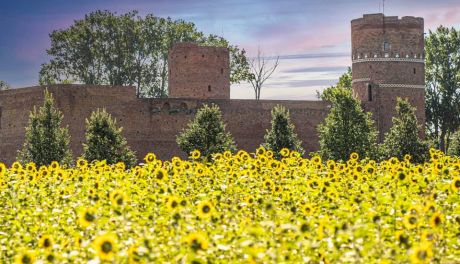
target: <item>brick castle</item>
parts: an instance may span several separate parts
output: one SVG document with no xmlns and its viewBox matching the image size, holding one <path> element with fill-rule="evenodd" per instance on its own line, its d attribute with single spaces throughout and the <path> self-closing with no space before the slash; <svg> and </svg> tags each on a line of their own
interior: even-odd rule
<svg viewBox="0 0 460 264">
<path fill-rule="evenodd" d="M 214 103 L 220 107 L 224 119 L 239 148 L 252 151 L 262 143 L 266 129 L 270 128 L 271 110 L 276 104 L 281 104 L 288 108 L 297 133 L 307 152 L 316 151 L 318 147 L 317 127 L 327 115 L 331 106 L 328 102 L 318 101 L 254 100 L 230 100 L 230 80 L 229 51 L 224 48 L 199 46 L 189 43 L 178 43 L 170 50 L 168 59 L 169 71 L 169 99 L 153 99 L 137 98 L 135 87 L 76 85 L 50 85 L 0 91 L 0 162 L 10 163 L 15 160 L 17 150 L 22 148 L 25 130 L 28 123 L 29 112 L 36 106 L 42 106 L 44 90 L 48 89 L 53 95 L 57 106 L 64 114 L 64 125 L 68 125 L 71 136 L 71 147 L 75 156 L 81 156 L 85 130 L 85 120 L 96 108 L 106 108 L 123 128 L 123 134 L 127 139 L 128 143 L 140 160 L 149 152 L 155 152 L 159 158 L 168 159 L 174 156 L 184 156 L 176 144 L 176 136 L 194 116 L 197 110 L 204 104 Z M 396 97 L 408 98 L 417 109 L 416 114 L 420 123 L 424 122 L 425 91 L 424 72 L 424 24 L 422 18 L 385 16 L 381 14 L 370 14 L 351 21 L 352 48 L 353 90 L 356 97 L 360 99 L 365 110 L 372 112 L 379 132 L 379 139 L 382 140 L 384 134 L 391 126 L 391 119 L 395 112 Z"/>
</svg>

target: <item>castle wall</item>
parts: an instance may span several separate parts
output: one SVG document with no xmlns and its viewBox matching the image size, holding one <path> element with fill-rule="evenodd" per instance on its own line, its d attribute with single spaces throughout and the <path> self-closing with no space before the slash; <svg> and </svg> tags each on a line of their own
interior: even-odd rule
<svg viewBox="0 0 460 264">
<path fill-rule="evenodd" d="M 319 101 L 245 100 L 230 100 L 216 99 L 212 100 L 171 98 L 165 99 L 138 99 L 135 94 L 135 87 L 90 86 L 82 85 L 56 85 L 47 87 L 55 99 L 56 105 L 62 112 L 64 116 L 63 125 L 68 126 L 71 136 L 71 147 L 75 157 L 82 154 L 82 144 L 84 140 L 85 120 L 93 110 L 105 107 L 117 120 L 117 124 L 123 127 L 123 133 L 132 149 L 136 151 L 137 156 L 140 160 L 149 152 L 155 152 L 159 158 L 168 159 L 174 156 L 186 157 L 179 149 L 175 140 L 176 136 L 194 116 L 197 110 L 204 103 L 216 103 L 221 109 L 223 118 L 227 125 L 227 130 L 231 132 L 238 147 L 252 152 L 262 143 L 266 129 L 270 129 L 271 109 L 277 104 L 282 104 L 290 110 L 291 118 L 296 127 L 295 131 L 303 142 L 303 147 L 309 152 L 318 150 L 318 137 L 316 131 L 317 125 L 323 121 L 329 111 L 328 103 Z M 44 86 L 9 90 L 0 92 L 0 106 L 2 110 L 0 116 L 0 162 L 12 163 L 16 156 L 16 151 L 22 147 L 29 114 L 34 105 L 38 107 L 43 104 L 43 98 Z"/>
<path fill-rule="evenodd" d="M 168 68 L 169 74 L 168 85 L 170 98 L 188 98 L 211 99 L 230 99 L 230 77 L 229 52 L 227 48 L 219 47 L 201 46 L 191 43 L 176 43 L 169 52 L 168 57 Z"/>
</svg>

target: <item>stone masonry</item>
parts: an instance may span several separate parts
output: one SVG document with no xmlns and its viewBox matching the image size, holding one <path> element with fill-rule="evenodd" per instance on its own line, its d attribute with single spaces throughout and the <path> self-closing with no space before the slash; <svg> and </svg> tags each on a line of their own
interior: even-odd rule
<svg viewBox="0 0 460 264">
<path fill-rule="evenodd" d="M 224 119 L 239 148 L 252 152 L 262 143 L 265 132 L 270 128 L 271 110 L 277 104 L 283 105 L 290 111 L 295 130 L 307 152 L 319 150 L 317 127 L 327 115 L 331 106 L 328 102 L 316 101 L 254 100 L 230 100 L 230 82 L 229 51 L 224 48 L 198 46 L 190 43 L 180 43 L 173 46 L 169 54 L 169 86 L 170 98 L 162 99 L 149 99 L 137 98 L 135 87 L 76 85 L 62 85 L 42 86 L 0 91 L 0 162 L 11 164 L 22 147 L 29 114 L 33 107 L 42 105 L 45 88 L 52 93 L 57 106 L 64 114 L 64 125 L 68 126 L 71 137 L 71 147 L 75 157 L 81 156 L 85 129 L 85 120 L 96 108 L 106 108 L 123 128 L 123 134 L 140 161 L 148 152 L 155 152 L 160 159 L 168 159 L 174 156 L 185 157 L 176 144 L 176 136 L 194 116 L 197 110 L 204 104 L 217 104 L 220 108 Z M 411 17 L 386 17 L 381 14 L 372 14 L 352 21 L 352 42 L 353 86 L 354 93 L 362 102 L 364 109 L 372 112 L 380 133 L 380 140 L 390 126 L 397 97 L 407 97 L 416 108 L 419 122 L 424 122 L 424 78 L 423 19 Z"/>
</svg>

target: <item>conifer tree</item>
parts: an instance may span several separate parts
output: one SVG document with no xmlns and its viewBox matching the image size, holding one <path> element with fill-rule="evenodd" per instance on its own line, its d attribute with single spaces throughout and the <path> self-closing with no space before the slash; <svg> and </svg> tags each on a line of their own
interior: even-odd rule
<svg viewBox="0 0 460 264">
<path fill-rule="evenodd" d="M 375 155 L 376 147 L 377 133 L 370 113 L 365 113 L 361 107 L 360 103 L 357 99 L 353 97 L 351 90 L 337 87 L 328 92 L 328 100 L 333 104 L 329 114 L 326 118 L 323 123 L 318 126 L 320 149 L 320 154 L 324 159 L 343 160 L 347 160 L 352 152 L 356 152 L 361 157 L 368 157 L 373 158 Z"/>
<path fill-rule="evenodd" d="M 107 113 L 105 109 L 98 109 L 92 112 L 88 120 L 86 118 L 86 143 L 83 144 L 83 157 L 89 161 L 100 160 L 105 160 L 109 164 L 114 164 L 118 162 L 124 162 L 127 167 L 135 165 L 137 161 L 134 152 L 129 147 L 126 140 L 122 135 L 122 127 L 118 128 L 117 129 L 116 122 L 109 113 Z"/>
<path fill-rule="evenodd" d="M 273 151 L 276 158 L 280 158 L 280 153 L 281 149 L 286 148 L 290 150 L 294 150 L 302 154 L 305 152 L 301 146 L 301 141 L 297 137 L 297 136 L 294 132 L 294 128 L 295 128 L 290 119 L 289 111 L 283 106 L 277 105 L 271 110 L 272 117 L 271 126 L 272 124 L 271 131 L 267 130 L 267 131 L 264 137 L 265 143 L 262 144 L 265 148 Z"/>
<path fill-rule="evenodd" d="M 69 165 L 72 161 L 72 155 L 69 144 L 70 144 L 70 136 L 67 128 L 62 128 L 61 126 L 63 115 L 54 105 L 54 101 L 52 96 L 48 91 L 44 91 L 44 105 L 38 109 L 36 107 L 30 112 L 28 125 L 26 128 L 24 145 L 22 150 L 18 152 L 18 156 L 17 159 L 23 163 L 34 162 L 37 166 L 48 165 L 52 163 L 50 162 L 56 161 L 64 165 Z"/>
<path fill-rule="evenodd" d="M 385 158 L 396 157 L 402 160 L 406 154 L 411 155 L 413 162 L 422 162 L 427 158 L 428 152 L 428 145 L 421 140 L 418 134 L 420 130 L 415 114 L 415 108 L 411 106 L 409 102 L 398 97 L 396 108 L 397 116 L 392 119 L 393 124 L 389 131 L 385 134 L 385 138 L 382 147 L 382 152 Z"/>
<path fill-rule="evenodd" d="M 453 133 L 450 139 L 450 144 L 448 150 L 448 154 L 451 156 L 460 156 L 460 129 Z"/>
<path fill-rule="evenodd" d="M 235 151 L 236 147 L 233 139 L 230 133 L 225 131 L 225 125 L 222 119 L 221 112 L 218 106 L 214 104 L 210 106 L 204 103 L 203 107 L 198 110 L 195 117 L 177 137 L 176 140 L 181 150 L 189 154 L 194 150 L 199 150 L 203 158 L 209 158 L 214 153 L 220 153 L 226 151 L 226 150 Z"/>
</svg>

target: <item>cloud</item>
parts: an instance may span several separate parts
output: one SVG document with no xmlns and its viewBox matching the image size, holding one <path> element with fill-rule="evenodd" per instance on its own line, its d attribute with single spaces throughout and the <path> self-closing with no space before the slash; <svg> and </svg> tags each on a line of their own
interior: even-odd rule
<svg viewBox="0 0 460 264">
<path fill-rule="evenodd" d="M 338 66 L 331 66 L 327 67 L 310 67 L 296 68 L 283 71 L 285 73 L 311 73 L 330 72 L 342 72 L 346 71 L 347 68 L 346 67 Z"/>
</svg>

